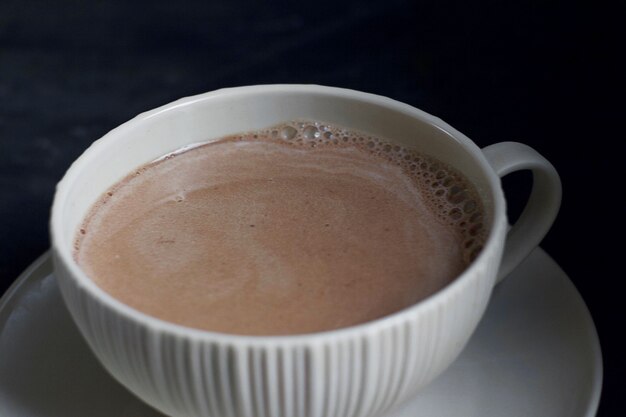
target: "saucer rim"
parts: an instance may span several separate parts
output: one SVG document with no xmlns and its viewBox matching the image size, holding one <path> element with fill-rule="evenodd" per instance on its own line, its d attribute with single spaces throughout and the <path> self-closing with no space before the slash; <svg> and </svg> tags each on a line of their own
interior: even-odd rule
<svg viewBox="0 0 626 417">
<path fill-rule="evenodd" d="M 33 261 L 24 269 L 7 289 L 4 293 L 0 295 L 0 334 L 1 334 L 8 317 L 12 311 L 10 304 L 21 291 L 23 286 L 31 280 L 33 276 L 41 274 L 43 278 L 53 273 L 52 266 L 51 251 L 47 250 Z M 49 264 L 50 271 L 47 272 L 39 270 L 48 266 L 45 264 Z"/>
<path fill-rule="evenodd" d="M 600 342 L 596 326 L 588 307 L 580 293 L 569 277 L 556 261 L 544 250 L 539 247 L 533 251 L 542 257 L 544 262 L 551 262 L 556 266 L 566 279 L 566 284 L 572 287 L 580 307 L 584 313 L 585 318 L 580 324 L 588 328 L 588 342 L 591 348 L 591 361 L 593 365 L 593 374 L 589 386 L 587 406 L 582 417 L 593 417 L 597 415 L 602 391 L 604 369 Z M 51 251 L 47 250 L 30 264 L 23 271 L 0 297 L 0 336 L 12 311 L 11 303 L 19 297 L 21 291 L 31 280 L 45 278 L 53 273 L 52 266 Z"/>
</svg>

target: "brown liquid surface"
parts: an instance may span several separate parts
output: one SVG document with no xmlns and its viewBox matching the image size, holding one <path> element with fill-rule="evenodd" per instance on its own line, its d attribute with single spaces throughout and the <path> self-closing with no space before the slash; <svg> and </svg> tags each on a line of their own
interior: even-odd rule
<svg viewBox="0 0 626 417">
<path fill-rule="evenodd" d="M 375 146 L 369 146 L 370 138 L 318 124 L 311 136 L 306 124 L 291 123 L 291 130 L 281 127 L 225 139 L 174 154 L 140 169 L 112 188 L 91 211 L 78 234 L 76 259 L 89 276 L 103 289 L 127 305 L 164 320 L 190 327 L 228 333 L 256 335 L 296 334 L 335 329 L 373 320 L 411 305 L 441 289 L 459 275 L 479 249 L 482 238 L 482 214 L 467 184 L 454 171 L 428 158 L 402 149 L 395 151 L 390 143 L 376 139 Z M 464 198 L 456 201 L 455 185 Z M 326 131 L 331 132 L 326 139 L 315 139 Z"/>
</svg>

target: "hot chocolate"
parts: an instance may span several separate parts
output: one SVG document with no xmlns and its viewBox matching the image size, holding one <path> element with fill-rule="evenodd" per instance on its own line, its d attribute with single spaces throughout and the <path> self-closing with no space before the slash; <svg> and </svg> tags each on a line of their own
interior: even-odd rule
<svg viewBox="0 0 626 417">
<path fill-rule="evenodd" d="M 330 330 L 366 322 L 396 312 L 433 294 L 459 276 L 482 247 L 485 236 L 483 208 L 471 183 L 454 169 L 427 156 L 380 138 L 318 122 L 296 121 L 262 130 L 228 137 L 175 152 L 136 170 L 110 189 L 94 206 L 77 233 L 75 258 L 84 271 L 104 290 L 131 307 L 164 320 L 195 328 L 228 333 L 255 335 L 284 335 Z"/>
</svg>

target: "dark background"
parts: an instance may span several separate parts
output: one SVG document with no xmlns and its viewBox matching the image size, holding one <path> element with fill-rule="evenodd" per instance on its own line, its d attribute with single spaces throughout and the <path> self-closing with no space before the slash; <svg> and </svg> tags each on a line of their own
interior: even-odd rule
<svg viewBox="0 0 626 417">
<path fill-rule="evenodd" d="M 260 3 L 249 1 L 44 1 L 0 0 L 0 295 L 27 265 L 48 248 L 47 223 L 54 187 L 72 161 L 95 139 L 138 113 L 182 97 L 223 87 L 271 83 L 313 83 L 351 88 L 388 96 L 437 115 L 482 146 L 505 140 L 518 140 L 534 147 L 553 163 L 563 178 L 564 198 L 560 216 L 541 246 L 563 267 L 585 299 L 598 329 L 604 356 L 605 382 L 598 416 L 624 416 L 620 387 L 625 369 L 619 332 L 624 330 L 623 295 L 618 290 L 625 273 L 617 268 L 623 258 L 624 166 L 623 110 L 617 107 L 619 85 L 624 79 L 619 57 L 624 54 L 623 13 L 611 4 L 529 1 L 514 2 L 354 1 L 333 3 L 325 1 Z M 519 174 L 504 181 L 514 216 L 527 194 L 529 177 Z"/>
</svg>

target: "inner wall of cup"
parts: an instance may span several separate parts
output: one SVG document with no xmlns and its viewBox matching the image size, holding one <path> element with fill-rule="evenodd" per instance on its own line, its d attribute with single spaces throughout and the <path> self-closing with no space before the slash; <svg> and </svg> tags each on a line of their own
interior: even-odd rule
<svg viewBox="0 0 626 417">
<path fill-rule="evenodd" d="M 317 120 L 350 128 L 386 138 L 434 157 L 458 169 L 475 184 L 482 197 L 488 216 L 494 209 L 487 175 L 475 155 L 478 149 L 465 139 L 455 137 L 441 127 L 432 124 L 429 116 L 412 108 L 390 100 L 341 96 L 321 93 L 273 92 L 260 92 L 252 95 L 237 91 L 232 94 L 214 94 L 180 101 L 140 116 L 114 130 L 92 145 L 67 173 L 70 186 L 63 212 L 64 246 L 71 251 L 76 231 L 92 204 L 111 186 L 137 168 L 163 155 L 191 144 L 213 140 L 232 134 L 259 129 L 295 119 Z"/>
</svg>

